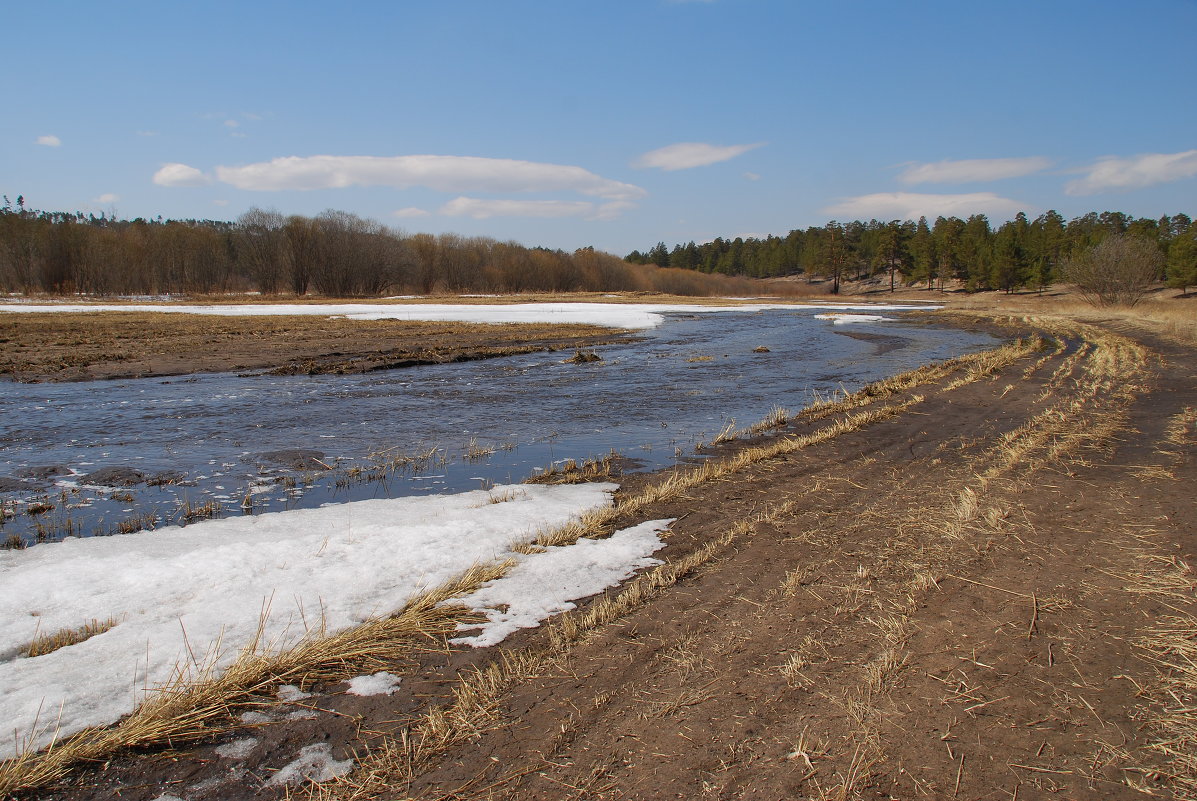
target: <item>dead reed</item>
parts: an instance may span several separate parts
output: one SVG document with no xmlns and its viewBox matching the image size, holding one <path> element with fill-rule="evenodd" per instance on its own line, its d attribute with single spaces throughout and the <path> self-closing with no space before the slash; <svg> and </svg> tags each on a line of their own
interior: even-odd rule
<svg viewBox="0 0 1197 801">
<path fill-rule="evenodd" d="M 623 455 L 613 450 L 603 457 L 592 457 L 584 460 L 580 463 L 571 458 L 558 463 L 554 463 L 540 472 L 526 479 L 522 483 L 548 485 L 571 484 L 607 480 L 613 476 L 615 464 Z"/>
</svg>

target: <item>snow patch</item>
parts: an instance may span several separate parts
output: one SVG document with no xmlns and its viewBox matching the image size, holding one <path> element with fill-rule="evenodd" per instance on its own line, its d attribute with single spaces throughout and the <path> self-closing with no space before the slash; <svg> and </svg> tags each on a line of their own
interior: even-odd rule
<svg viewBox="0 0 1197 801">
<path fill-rule="evenodd" d="M 362 696 L 390 695 L 397 691 L 402 678 L 385 671 L 381 671 L 372 675 L 366 675 L 354 677 L 344 682 L 349 685 L 345 693 L 353 695 Z"/>
<path fill-rule="evenodd" d="M 285 684 L 287 685 L 281 685 L 277 688 L 276 695 L 280 700 L 287 702 L 293 702 L 311 697 L 311 693 L 305 692 L 295 685 Z"/>
<path fill-rule="evenodd" d="M 825 314 L 814 315 L 816 319 L 829 320 L 835 325 L 870 322 L 883 322 L 892 321 L 892 319 L 877 315 L 844 313 L 829 313 Z"/>
<path fill-rule="evenodd" d="M 260 641 L 278 650 L 297 643 L 310 625 L 334 632 L 396 610 L 420 591 L 440 585 L 475 565 L 507 558 L 511 543 L 528 540 L 540 529 L 559 527 L 589 509 L 609 504 L 615 484 L 495 487 L 494 493 L 513 492 L 513 499 L 501 504 L 487 504 L 491 493 L 480 490 L 450 495 L 373 500 L 204 522 L 115 537 L 69 539 L 22 550 L 0 550 L 0 722 L 40 747 L 51 741 L 45 711 L 53 708 L 60 738 L 86 727 L 112 724 L 171 676 L 175 667 L 211 664 L 223 669 L 261 632 Z M 113 617 L 119 624 L 83 642 L 36 658 L 20 658 L 21 648 L 39 631 L 55 631 Z"/>
<path fill-rule="evenodd" d="M 489 582 L 472 594 L 445 603 L 460 603 L 487 615 L 488 622 L 479 626 L 463 626 L 461 630 L 482 629 L 478 634 L 452 640 L 452 642 L 484 647 L 497 644 L 518 629 L 534 627 L 550 616 L 576 608 L 573 600 L 591 596 L 628 578 L 642 568 L 663 563 L 648 556 L 666 545 L 658 535 L 674 521 L 669 519 L 646 522 L 620 531 L 605 539 L 580 539 L 573 545 L 547 548 L 545 552 L 521 556 L 520 562 L 503 577 Z"/>
<path fill-rule="evenodd" d="M 298 757 L 283 767 L 268 780 L 267 785 L 272 786 L 298 785 L 305 781 L 324 782 L 346 774 L 352 769 L 353 763 L 352 759 L 339 761 L 332 758 L 331 747 L 328 743 L 317 743 L 302 748 Z"/>
<path fill-rule="evenodd" d="M 214 752 L 220 757 L 226 759 L 245 760 L 261 740 L 257 738 L 249 737 L 235 740 L 217 747 Z"/>
</svg>

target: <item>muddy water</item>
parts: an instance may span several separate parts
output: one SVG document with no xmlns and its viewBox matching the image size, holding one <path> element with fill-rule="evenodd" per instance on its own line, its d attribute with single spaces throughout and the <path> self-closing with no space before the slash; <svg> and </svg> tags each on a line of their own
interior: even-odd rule
<svg viewBox="0 0 1197 801">
<path fill-rule="evenodd" d="M 668 316 L 667 322 L 635 342 L 598 348 L 601 362 L 566 363 L 563 354 L 538 354 L 462 364 L 430 366 L 354 376 L 240 377 L 228 374 L 67 384 L 0 384 L 0 501 L 5 509 L 0 541 L 15 535 L 28 542 L 182 523 L 219 507 L 222 515 L 265 512 L 382 496 L 452 491 L 518 481 L 555 461 L 601 456 L 614 449 L 645 470 L 693 457 L 695 444 L 712 439 L 731 419 L 745 426 L 765 416 L 774 405 L 798 410 L 818 395 L 848 389 L 925 363 L 993 346 L 988 335 L 933 326 L 933 315 L 888 313 L 895 320 L 835 326 L 806 310 Z M 431 457 L 406 466 L 392 457 L 433 452 Z"/>
</svg>

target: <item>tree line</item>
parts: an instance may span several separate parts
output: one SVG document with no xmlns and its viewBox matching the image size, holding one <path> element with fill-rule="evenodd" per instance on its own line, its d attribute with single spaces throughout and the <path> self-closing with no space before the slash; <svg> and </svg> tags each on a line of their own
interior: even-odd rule
<svg viewBox="0 0 1197 801">
<path fill-rule="evenodd" d="M 1066 222 L 1059 213 L 1050 210 L 1031 221 L 1023 212 L 994 229 L 985 215 L 973 215 L 965 219 L 939 216 L 932 224 L 923 216 L 917 221 L 830 222 L 825 225 L 763 238 L 718 238 L 703 244 L 679 244 L 670 249 L 661 241 L 644 253 L 635 250 L 625 258 L 630 262 L 719 274 L 760 278 L 795 275 L 832 280 L 832 292 L 838 292 L 841 280 L 880 277 L 891 282 L 942 288 L 945 282 L 954 281 L 971 290 L 1040 289 L 1061 278 L 1067 262 L 1114 236 L 1149 242 L 1160 250 L 1169 284 L 1182 288 L 1197 285 L 1197 225 L 1187 214 L 1140 219 L 1120 212 L 1090 213 Z"/>
<path fill-rule="evenodd" d="M 233 222 L 209 220 L 118 219 L 102 214 L 39 211 L 28 208 L 22 196 L 13 204 L 5 196 L 0 211 L 0 291 L 25 294 L 146 295 L 258 292 L 267 295 L 316 293 L 331 297 L 374 297 L 390 294 L 564 292 L 589 291 L 645 291 L 689 295 L 747 294 L 751 283 L 743 278 L 628 262 L 619 257 L 587 247 L 569 252 L 453 234 L 406 233 L 344 211 L 328 210 L 313 218 L 253 208 Z"/>
</svg>

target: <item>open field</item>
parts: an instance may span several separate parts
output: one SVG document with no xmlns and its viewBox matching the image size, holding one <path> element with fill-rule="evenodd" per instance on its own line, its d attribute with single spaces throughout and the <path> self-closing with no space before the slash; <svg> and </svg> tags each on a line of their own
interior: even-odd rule
<svg viewBox="0 0 1197 801">
<path fill-rule="evenodd" d="M 615 506 L 526 545 L 533 550 L 653 519 L 675 518 L 660 565 L 542 628 L 515 635 L 499 647 L 476 650 L 447 643 L 469 611 L 431 602 L 461 594 L 459 585 L 420 600 L 386 621 L 295 653 L 246 660 L 233 678 L 165 695 L 155 710 L 59 745 L 57 753 L 0 768 L 3 792 L 37 782 L 44 798 L 213 799 L 282 797 L 287 790 L 267 784 L 303 749 L 320 743 L 333 761 L 357 758 L 352 771 L 290 793 L 324 799 L 800 798 L 1197 798 L 1196 539 L 1197 364 L 1185 314 L 1079 309 L 1059 316 L 1046 298 L 1014 296 L 995 310 L 956 309 L 961 319 L 1001 326 L 1013 340 L 1001 349 L 917 370 L 772 423 L 781 430 L 763 439 L 724 438 L 704 465 L 625 478 Z M 402 691 L 380 697 L 347 694 L 341 680 L 365 670 L 402 676 Z M 275 696 L 281 683 L 297 684 L 311 696 Z"/>
</svg>

